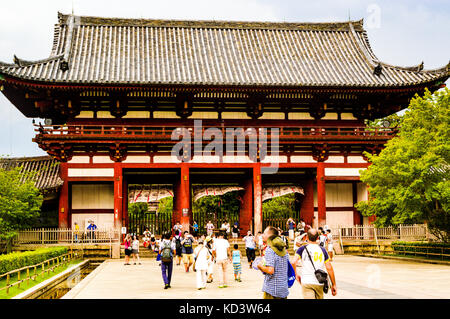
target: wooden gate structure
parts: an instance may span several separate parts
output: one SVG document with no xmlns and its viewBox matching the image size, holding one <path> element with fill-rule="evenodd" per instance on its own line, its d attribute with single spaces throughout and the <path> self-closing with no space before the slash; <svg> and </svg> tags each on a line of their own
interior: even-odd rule
<svg viewBox="0 0 450 319">
<path fill-rule="evenodd" d="M 299 23 L 157 20 L 104 18 L 59 14 L 50 57 L 30 62 L 16 57 L 13 64 L 0 62 L 0 91 L 28 118 L 41 118 L 43 123 L 36 124 L 35 142 L 59 163 L 59 176 L 63 182 L 58 188 L 59 204 L 58 210 L 59 226 L 65 228 L 92 220 L 102 227 L 128 225 L 126 185 L 144 177 L 158 183 L 171 183 L 174 193 L 172 224 L 179 221 L 186 229 L 193 219 L 191 187 L 194 183 L 235 179 L 243 188 L 239 220 L 243 233 L 252 227 L 255 232 L 263 229 L 262 195 L 264 184 L 292 182 L 305 190 L 299 216 L 313 226 L 324 225 L 332 214 L 344 214 L 356 225 L 365 221 L 353 205 L 367 198 L 367 190 L 359 180 L 359 171 L 369 166 L 364 152 L 375 154 L 397 133 L 394 127 L 371 128 L 364 121 L 384 117 L 407 107 L 411 97 L 428 89 L 435 92 L 450 75 L 449 65 L 433 70 L 424 70 L 422 64 L 411 67 L 394 66 L 376 59 L 361 21 L 318 23 Z"/>
</svg>

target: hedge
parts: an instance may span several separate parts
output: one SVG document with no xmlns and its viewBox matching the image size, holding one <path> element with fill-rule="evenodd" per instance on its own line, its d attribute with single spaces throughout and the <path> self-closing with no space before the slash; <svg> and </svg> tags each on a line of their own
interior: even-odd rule
<svg viewBox="0 0 450 319">
<path fill-rule="evenodd" d="M 413 242 L 398 241 L 390 243 L 392 248 L 393 248 L 394 252 L 400 252 L 404 254 L 413 254 L 416 252 L 426 253 L 439 254 L 450 254 L 450 243 L 432 242 Z M 448 259 L 449 257 L 444 256 L 444 259 Z M 419 255 L 424 255 L 423 253 Z M 435 256 L 438 257 L 440 256 Z"/>
<path fill-rule="evenodd" d="M 15 252 L 8 254 L 4 255 L 0 255 L 0 275 L 16 269 L 19 269 L 24 267 L 33 265 L 38 264 L 44 261 L 67 253 L 68 250 L 67 247 L 52 247 L 50 248 L 40 248 L 36 250 L 32 251 L 20 252 Z"/>
</svg>

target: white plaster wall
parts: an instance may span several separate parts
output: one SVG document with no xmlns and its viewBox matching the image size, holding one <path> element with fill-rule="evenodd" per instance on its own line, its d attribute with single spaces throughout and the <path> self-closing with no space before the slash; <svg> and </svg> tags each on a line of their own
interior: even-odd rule
<svg viewBox="0 0 450 319">
<path fill-rule="evenodd" d="M 174 156 L 154 156 L 153 159 L 153 163 L 181 163 L 181 161 L 176 158 L 178 157 Z"/>
<path fill-rule="evenodd" d="M 248 116 L 246 112 L 222 112 L 222 119 L 250 119 L 252 118 Z"/>
<path fill-rule="evenodd" d="M 153 114 L 153 118 L 179 118 L 176 114 L 176 112 L 174 111 L 154 111 Z"/>
<path fill-rule="evenodd" d="M 360 176 L 359 170 L 364 170 L 367 168 L 325 168 L 325 176 Z"/>
<path fill-rule="evenodd" d="M 189 118 L 194 119 L 218 119 L 218 112 L 192 112 L 191 116 L 187 117 Z"/>
<path fill-rule="evenodd" d="M 112 168 L 92 168 L 79 169 L 73 168 L 69 168 L 68 171 L 68 176 L 71 177 L 114 177 L 114 169 Z"/>
<path fill-rule="evenodd" d="M 341 119 L 344 120 L 355 120 L 358 119 L 354 117 L 352 113 L 341 113 Z"/>
<path fill-rule="evenodd" d="M 122 118 L 150 118 L 150 112 L 148 111 L 128 111 L 127 114 Z"/>
<path fill-rule="evenodd" d="M 352 183 L 325 183 L 326 195 L 326 207 L 353 207 L 352 190 Z"/>
<path fill-rule="evenodd" d="M 363 158 L 362 156 L 348 156 L 347 158 L 347 162 L 350 163 L 367 163 Z"/>
<path fill-rule="evenodd" d="M 368 199 L 367 187 L 366 184 L 362 183 L 363 182 L 358 182 L 357 185 L 357 202 L 363 201 Z"/>
<path fill-rule="evenodd" d="M 305 113 L 301 112 L 302 113 L 289 113 L 288 115 L 288 119 L 293 120 L 301 120 L 303 119 L 310 120 L 315 118 L 311 117 L 309 113 Z"/>
<path fill-rule="evenodd" d="M 93 163 L 96 164 L 103 164 L 108 163 L 106 164 L 114 163 L 109 156 L 93 156 Z"/>
<path fill-rule="evenodd" d="M 114 209 L 114 186 L 111 182 L 111 184 L 76 184 L 72 185 L 72 209 Z"/>
<path fill-rule="evenodd" d="M 336 228 L 339 226 L 352 226 L 353 224 L 353 211 L 328 211 L 326 215 L 326 224 L 330 229 Z"/>
<path fill-rule="evenodd" d="M 258 119 L 278 119 L 283 120 L 285 119 L 285 115 L 284 113 L 276 112 L 266 112 Z"/>
<path fill-rule="evenodd" d="M 291 156 L 291 160 L 290 158 L 291 163 L 316 163 L 312 156 Z"/>
<path fill-rule="evenodd" d="M 327 160 L 324 162 L 329 163 L 344 163 L 345 158 L 343 157 L 345 156 L 329 156 Z"/>
<path fill-rule="evenodd" d="M 148 156 L 127 156 L 126 160 L 122 161 L 122 163 L 150 163 L 150 157 Z"/>
<path fill-rule="evenodd" d="M 89 156 L 75 156 L 69 161 L 67 162 L 70 164 L 88 164 L 90 159 Z"/>
<path fill-rule="evenodd" d="M 352 183 L 326 183 L 325 186 L 326 207 L 353 207 L 352 188 Z M 314 184 L 314 195 L 313 193 L 314 201 L 314 206 L 316 207 L 318 206 L 317 199 L 317 184 Z"/>
</svg>

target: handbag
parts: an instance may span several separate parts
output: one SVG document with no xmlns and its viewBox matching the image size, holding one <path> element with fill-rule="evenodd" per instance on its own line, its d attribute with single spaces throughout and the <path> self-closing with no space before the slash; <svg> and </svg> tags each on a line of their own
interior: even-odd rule
<svg viewBox="0 0 450 319">
<path fill-rule="evenodd" d="M 312 259 L 308 250 L 306 246 L 305 249 L 307 253 L 315 271 L 315 275 L 317 279 L 320 284 L 323 284 L 323 289 L 324 293 L 327 293 L 329 288 L 328 281 L 328 273 L 322 270 L 323 269 L 318 269 L 316 270 Z"/>
</svg>

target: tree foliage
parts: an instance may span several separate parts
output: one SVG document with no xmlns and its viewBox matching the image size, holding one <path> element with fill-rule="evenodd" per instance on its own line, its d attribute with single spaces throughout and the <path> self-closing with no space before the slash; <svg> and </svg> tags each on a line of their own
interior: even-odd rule
<svg viewBox="0 0 450 319">
<path fill-rule="evenodd" d="M 296 208 L 296 198 L 294 193 L 290 193 L 292 194 L 287 194 L 282 196 L 267 200 L 263 202 L 263 208 L 262 206 L 263 215 L 272 218 L 286 218 L 286 216 L 294 216 Z"/>
<path fill-rule="evenodd" d="M 450 150 L 449 109 L 450 91 L 446 89 L 432 94 L 427 90 L 422 98 L 417 95 L 411 101 L 408 109 L 399 121 L 400 125 L 398 135 L 387 143 L 386 147 L 377 155 L 366 154 L 372 164 L 369 168 L 361 174 L 361 180 L 369 186 L 370 197 L 368 201 L 359 202 L 356 207 L 366 216 L 376 215 L 376 225 L 383 226 L 407 223 L 419 223 L 426 222 L 433 233 L 441 239 L 447 241 L 450 233 L 450 192 L 449 169 Z"/>
<path fill-rule="evenodd" d="M 18 230 L 30 227 L 39 215 L 43 200 L 43 197 L 38 189 L 34 186 L 33 173 L 27 173 L 23 172 L 22 168 L 18 167 L 10 170 L 6 170 L 0 167 L 0 239 L 8 241 L 15 236 Z"/>
</svg>

